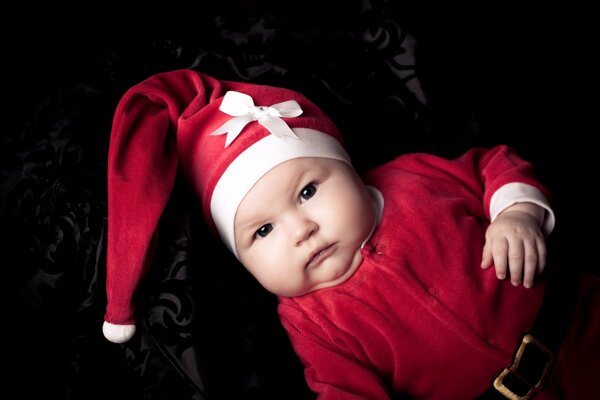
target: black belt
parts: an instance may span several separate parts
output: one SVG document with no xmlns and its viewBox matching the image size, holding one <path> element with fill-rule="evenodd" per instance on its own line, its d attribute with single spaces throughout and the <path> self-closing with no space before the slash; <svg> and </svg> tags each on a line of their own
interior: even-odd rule
<svg viewBox="0 0 600 400">
<path fill-rule="evenodd" d="M 516 400 L 528 400 L 544 389 L 553 371 L 560 346 L 567 332 L 573 312 L 577 292 L 579 276 L 577 271 L 548 271 L 547 287 L 542 304 L 531 330 L 524 335 L 515 352 L 512 365 L 502 370 L 495 378 L 490 388 L 476 399 L 481 400 L 505 399 Z"/>
</svg>

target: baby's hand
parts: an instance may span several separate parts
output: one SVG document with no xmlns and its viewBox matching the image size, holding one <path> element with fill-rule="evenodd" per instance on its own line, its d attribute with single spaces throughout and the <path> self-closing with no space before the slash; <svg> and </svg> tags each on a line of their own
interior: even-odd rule
<svg viewBox="0 0 600 400">
<path fill-rule="evenodd" d="M 494 265 L 498 279 L 505 279 L 509 271 L 511 282 L 515 287 L 522 283 L 528 289 L 533 286 L 535 276 L 543 271 L 546 263 L 546 246 L 544 236 L 540 228 L 544 215 L 544 209 L 532 203 L 517 203 L 503 211 L 488 228 L 486 232 L 481 265 L 484 269 Z"/>
</svg>

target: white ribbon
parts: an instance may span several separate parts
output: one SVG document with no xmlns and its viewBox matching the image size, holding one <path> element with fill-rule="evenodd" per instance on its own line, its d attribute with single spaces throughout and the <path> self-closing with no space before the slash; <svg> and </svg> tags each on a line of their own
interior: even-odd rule
<svg viewBox="0 0 600 400">
<path fill-rule="evenodd" d="M 240 133 L 247 124 L 253 121 L 257 121 L 272 134 L 278 137 L 287 136 L 298 138 L 281 117 L 290 118 L 300 116 L 303 111 L 298 103 L 294 100 L 290 100 L 269 106 L 255 106 L 252 97 L 246 94 L 235 91 L 228 91 L 225 95 L 219 110 L 233 117 L 209 135 L 219 135 L 227 133 L 225 147 L 227 147 Z"/>
</svg>

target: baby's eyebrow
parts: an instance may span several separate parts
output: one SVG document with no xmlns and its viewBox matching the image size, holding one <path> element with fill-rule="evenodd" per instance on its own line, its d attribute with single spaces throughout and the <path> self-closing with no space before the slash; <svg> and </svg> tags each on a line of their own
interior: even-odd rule
<svg viewBox="0 0 600 400">
<path fill-rule="evenodd" d="M 263 222 L 264 218 L 258 215 L 253 215 L 248 218 L 244 219 L 245 218 L 236 219 L 235 224 L 235 229 L 239 231 L 256 230 L 267 222 Z"/>
</svg>

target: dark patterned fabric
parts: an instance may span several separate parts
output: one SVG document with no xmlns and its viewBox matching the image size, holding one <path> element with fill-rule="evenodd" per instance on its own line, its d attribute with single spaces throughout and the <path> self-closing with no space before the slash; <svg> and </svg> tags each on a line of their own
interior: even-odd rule
<svg viewBox="0 0 600 400">
<path fill-rule="evenodd" d="M 179 68 L 192 68 L 223 78 L 286 86 L 301 91 L 323 108 L 343 131 L 357 168 L 363 170 L 408 151 L 428 151 L 451 157 L 471 146 L 509 142 L 540 167 L 540 172 L 556 195 L 556 204 L 562 226 L 557 233 L 576 268 L 594 269 L 584 252 L 589 240 L 578 232 L 579 220 L 591 224 L 598 219 L 577 205 L 587 205 L 581 185 L 591 180 L 591 158 L 566 153 L 583 154 L 589 139 L 588 110 L 579 94 L 585 74 L 578 66 L 586 64 L 586 32 L 567 15 L 555 13 L 541 25 L 537 13 L 450 13 L 446 10 L 421 9 L 385 0 L 345 1 L 226 1 L 183 9 L 176 6 L 130 11 L 108 5 L 98 9 L 58 8 L 13 11 L 13 29 L 3 25 L 6 106 L 0 145 L 0 250 L 3 273 L 0 290 L 5 309 L 0 327 L 3 391 L 18 399 L 311 399 L 301 368 L 276 317 L 276 298 L 266 293 L 204 229 L 201 216 L 183 184 L 178 184 L 160 224 L 157 254 L 137 297 L 140 316 L 138 335 L 123 345 L 110 344 L 100 334 L 105 304 L 106 158 L 113 111 L 125 90 L 153 73 Z"/>
</svg>

